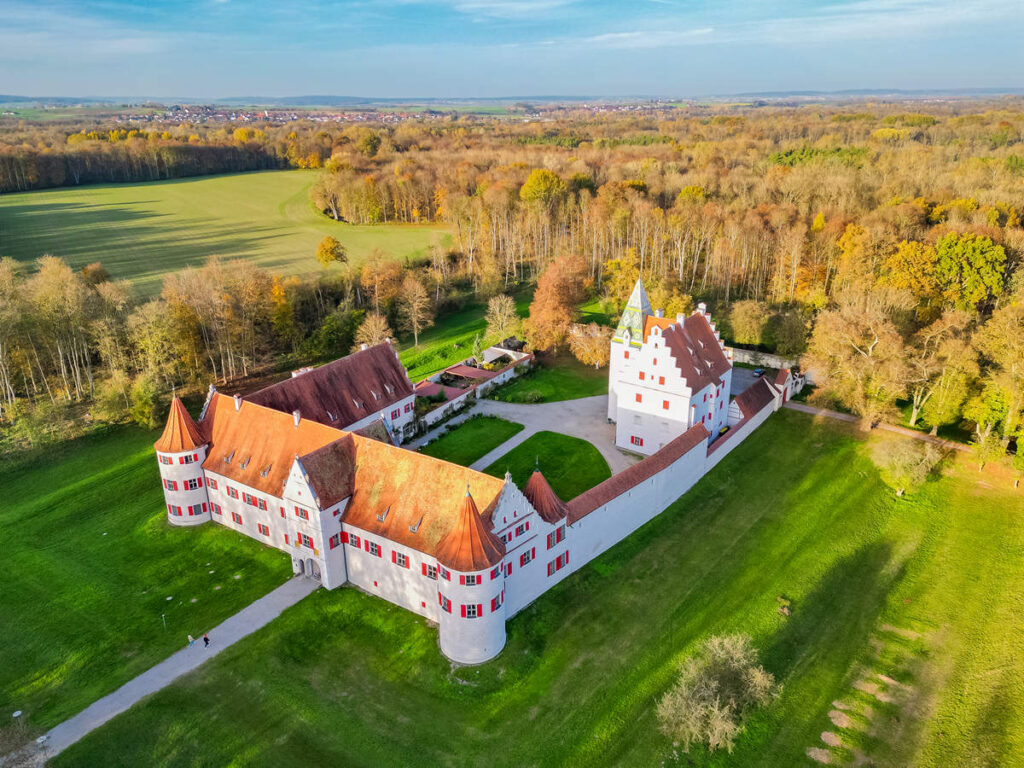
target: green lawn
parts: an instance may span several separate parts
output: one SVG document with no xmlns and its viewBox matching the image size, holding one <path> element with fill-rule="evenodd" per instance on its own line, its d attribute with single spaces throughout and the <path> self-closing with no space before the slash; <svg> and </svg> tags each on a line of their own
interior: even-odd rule
<svg viewBox="0 0 1024 768">
<path fill-rule="evenodd" d="M 606 461 L 592 444 L 582 439 L 554 432 L 542 431 L 536 433 L 486 468 L 484 472 L 496 477 L 503 477 L 506 471 L 511 473 L 513 481 L 523 488 L 537 465 L 557 495 L 564 500 L 572 499 L 610 477 L 611 473 Z"/>
<path fill-rule="evenodd" d="M 535 403 L 559 401 L 606 394 L 608 383 L 608 367 L 598 369 L 580 363 L 567 352 L 556 356 L 549 355 L 538 359 L 538 365 L 533 371 L 493 391 L 489 396 L 502 401 L 518 403 Z"/>
<path fill-rule="evenodd" d="M 523 425 L 492 416 L 476 416 L 458 425 L 439 438 L 420 449 L 422 453 L 465 466 L 470 465 L 524 429 Z"/>
<path fill-rule="evenodd" d="M 453 667 L 438 653 L 436 630 L 420 617 L 355 590 L 319 591 L 216 659 L 85 738 L 54 761 L 57 766 L 335 765 L 558 766 L 812 766 L 805 750 L 824 747 L 822 732 L 836 733 L 846 746 L 829 750 L 833 764 L 883 766 L 1004 766 L 1024 764 L 1024 495 L 1001 479 L 957 466 L 910 498 L 898 500 L 879 478 L 855 429 L 781 410 L 669 510 L 536 601 L 508 623 L 508 645 L 498 659 L 478 667 Z M 673 747 L 657 728 L 653 707 L 670 683 L 676 667 L 704 636 L 723 632 L 749 632 L 765 666 L 782 682 L 782 695 L 750 720 L 732 755 L 696 749 L 679 761 L 669 758 Z M 832 725 L 833 701 L 847 708 L 850 724 Z M 854 687 L 874 682 L 890 704 Z M 778 613 L 780 596 L 791 600 L 792 616 Z"/>
<path fill-rule="evenodd" d="M 46 254 L 62 257 L 75 268 L 100 260 L 114 277 L 131 280 L 143 296 L 160 292 L 163 274 L 203 263 L 211 255 L 246 258 L 278 274 L 302 274 L 316 271 L 315 249 L 319 241 L 330 233 L 347 246 L 351 260 L 356 264 L 374 247 L 399 258 L 423 252 L 433 238 L 450 238 L 443 229 L 430 226 L 398 225 L 357 226 L 334 222 L 318 213 L 309 202 L 308 191 L 317 175 L 313 171 L 291 170 L 224 175 L 136 184 L 101 185 L 0 195 L 0 255 L 27 262 Z"/>
<path fill-rule="evenodd" d="M 0 610 L 0 714 L 22 709 L 33 727 L 45 728 L 60 722 L 182 647 L 189 632 L 196 637 L 290 577 L 289 556 L 211 523 L 195 529 L 172 529 L 166 522 L 162 492 L 152 444 L 157 434 L 136 428 L 118 428 L 69 443 L 63 450 L 26 466 L 0 465 L 0 549 L 3 565 Z"/>
</svg>

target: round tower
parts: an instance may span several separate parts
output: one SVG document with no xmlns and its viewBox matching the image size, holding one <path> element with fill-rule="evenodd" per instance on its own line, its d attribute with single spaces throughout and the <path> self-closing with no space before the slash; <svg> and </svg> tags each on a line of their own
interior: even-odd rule
<svg viewBox="0 0 1024 768">
<path fill-rule="evenodd" d="M 198 525 L 211 520 L 211 511 L 202 464 L 207 455 L 208 443 L 179 398 L 174 396 L 164 432 L 154 445 L 164 491 L 165 505 L 169 523 L 178 526 Z"/>
<path fill-rule="evenodd" d="M 438 545 L 439 640 L 442 653 L 453 661 L 464 664 L 478 664 L 494 658 L 505 645 L 504 573 L 502 567 L 505 546 L 485 525 L 468 489 L 456 524 Z"/>
</svg>

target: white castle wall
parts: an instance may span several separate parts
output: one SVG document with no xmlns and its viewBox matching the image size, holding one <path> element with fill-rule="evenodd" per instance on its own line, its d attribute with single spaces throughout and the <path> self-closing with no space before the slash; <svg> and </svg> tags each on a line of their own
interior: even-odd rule
<svg viewBox="0 0 1024 768">
<path fill-rule="evenodd" d="M 168 522 L 173 525 L 184 527 L 200 525 L 212 519 L 202 462 L 206 459 L 207 446 L 201 446 L 193 450 L 175 453 L 157 452 L 159 470 L 164 491 L 165 506 Z M 190 480 L 201 481 L 201 486 L 193 490 L 188 490 L 186 484 Z M 195 508 L 198 504 L 200 511 L 205 503 L 206 509 L 195 514 L 189 515 L 189 507 Z M 168 506 L 181 507 L 181 515 L 171 514 Z M 168 490 L 167 481 L 175 482 L 177 490 Z M 193 457 L 193 462 L 186 464 L 180 462 L 185 457 Z M 172 463 L 166 465 L 160 461 L 161 457 L 170 458 Z"/>
<path fill-rule="evenodd" d="M 497 597 L 500 602 L 503 589 L 503 580 L 499 571 L 497 578 L 492 579 L 489 571 L 465 572 L 449 571 L 451 579 L 441 578 L 438 582 L 438 594 L 449 601 L 450 611 L 442 610 L 438 604 L 440 647 L 445 656 L 460 663 L 469 664 L 481 663 L 494 657 L 503 649 L 506 637 L 505 630 L 506 611 L 503 603 L 493 609 L 492 600 Z M 463 616 L 463 606 L 477 606 L 477 617 Z M 462 583 L 465 576 L 473 576 L 480 580 L 475 586 L 469 586 Z"/>
</svg>

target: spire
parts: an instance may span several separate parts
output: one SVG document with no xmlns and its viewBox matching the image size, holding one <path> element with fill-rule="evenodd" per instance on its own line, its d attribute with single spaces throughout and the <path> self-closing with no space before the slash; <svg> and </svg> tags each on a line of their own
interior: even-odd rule
<svg viewBox="0 0 1024 768">
<path fill-rule="evenodd" d="M 539 469 L 535 469 L 523 491 L 524 495 L 542 518 L 548 523 L 556 524 L 567 516 L 567 506 L 555 493 Z"/>
<path fill-rule="evenodd" d="M 504 555 L 504 547 L 500 540 L 486 528 L 467 486 L 467 490 L 455 527 L 439 542 L 435 555 L 438 561 L 451 569 L 462 572 L 471 572 L 485 570 L 499 563 Z"/>
<path fill-rule="evenodd" d="M 644 318 L 652 313 L 651 305 L 641 279 L 638 278 L 636 283 L 620 319 L 619 323 L 613 336 L 613 341 L 618 341 L 624 343 L 628 340 L 635 346 L 639 346 L 642 342 Z"/>
<path fill-rule="evenodd" d="M 153 444 L 156 450 L 165 453 L 177 453 L 189 451 L 207 443 L 197 425 L 190 415 L 180 399 L 175 395 L 172 400 L 167 422 L 161 437 Z"/>
</svg>

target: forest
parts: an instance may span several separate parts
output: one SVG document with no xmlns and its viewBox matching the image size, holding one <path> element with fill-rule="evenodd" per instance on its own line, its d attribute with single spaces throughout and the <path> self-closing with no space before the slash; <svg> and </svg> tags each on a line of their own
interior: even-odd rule
<svg viewBox="0 0 1024 768">
<path fill-rule="evenodd" d="M 536 350 L 569 346 L 581 359 L 601 365 L 607 330 L 577 325 L 579 303 L 595 300 L 614 319 L 638 276 L 644 277 L 654 305 L 676 313 L 705 300 L 728 341 L 799 358 L 819 375 L 815 400 L 859 415 L 866 425 L 903 418 L 936 431 L 955 424 L 970 432 L 980 461 L 1018 461 L 1014 452 L 1024 416 L 1024 142 L 1024 101 L 1009 99 L 988 103 L 866 103 L 788 107 L 684 107 L 652 117 L 606 116 L 563 110 L 532 120 L 468 117 L 378 125 L 285 124 L 230 127 L 181 126 L 155 131 L 28 125 L 0 131 L 0 190 L 97 180 L 159 178 L 192 165 L 258 161 L 261 167 L 317 167 L 310 203 L 340 224 L 437 222 L 450 227 L 454 244 L 416 263 L 400 263 L 381 252 L 356 269 L 337 244 L 321 243 L 319 275 L 298 279 L 219 260 L 166 278 L 162 298 L 141 304 L 97 264 L 77 274 L 52 257 L 25 271 L 8 259 L 0 267 L 0 405 L 9 444 L 26 445 L 45 433 L 54 412 L 85 402 L 95 418 L 121 418 L 128 409 L 144 420 L 169 389 L 246 376 L 281 361 L 320 360 L 347 352 L 360 332 L 376 340 L 403 328 L 414 331 L 438 313 L 536 287 L 525 333 Z"/>
</svg>

